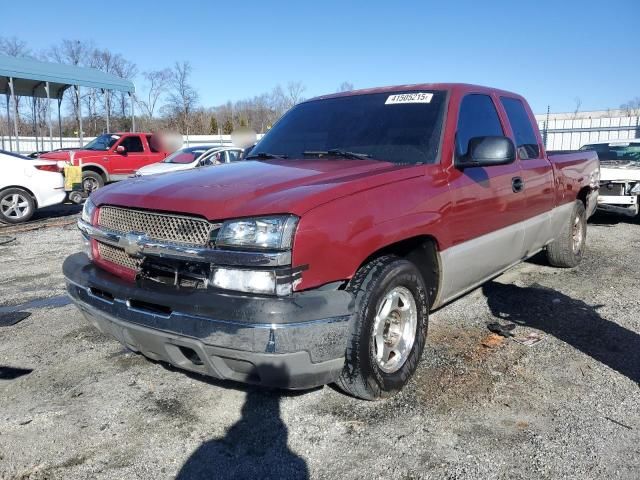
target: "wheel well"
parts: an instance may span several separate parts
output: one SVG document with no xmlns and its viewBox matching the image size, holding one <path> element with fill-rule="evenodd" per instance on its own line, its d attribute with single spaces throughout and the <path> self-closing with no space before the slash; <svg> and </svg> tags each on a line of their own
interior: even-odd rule
<svg viewBox="0 0 640 480">
<path fill-rule="evenodd" d="M 587 202 L 588 204 L 588 197 L 590 193 L 591 189 L 589 186 L 586 186 L 581 189 L 578 193 L 577 198 L 578 200 L 582 201 L 586 209 L 588 207 Z"/>
<path fill-rule="evenodd" d="M 369 256 L 363 263 L 363 265 L 378 257 L 391 254 L 404 258 L 413 262 L 421 273 L 428 293 L 430 305 L 433 305 L 438 292 L 440 275 L 441 274 L 438 253 L 437 242 L 435 238 L 425 235 L 406 239 L 386 246 L 378 250 Z"/>
<path fill-rule="evenodd" d="M 85 166 L 87 167 L 82 167 L 82 171 L 92 171 L 97 173 L 101 175 L 104 181 L 106 182 L 108 178 L 107 177 L 106 173 L 100 168 L 96 166 Z"/>
<path fill-rule="evenodd" d="M 38 202 L 36 197 L 33 193 L 32 191 L 25 187 L 18 185 L 8 185 L 8 186 L 1 188 L 0 189 L 0 193 L 1 193 L 7 189 L 16 188 L 26 191 L 32 198 L 34 202 L 36 210 L 38 207 Z"/>
</svg>

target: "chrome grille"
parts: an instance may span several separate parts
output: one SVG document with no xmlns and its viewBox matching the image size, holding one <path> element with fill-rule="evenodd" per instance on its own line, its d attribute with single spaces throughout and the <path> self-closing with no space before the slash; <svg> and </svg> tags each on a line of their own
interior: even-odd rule
<svg viewBox="0 0 640 480">
<path fill-rule="evenodd" d="M 98 242 L 97 244 L 99 257 L 107 261 L 132 270 L 138 270 L 142 260 L 129 256 L 123 249 Z"/>
<path fill-rule="evenodd" d="M 182 245 L 204 247 L 208 245 L 211 230 L 214 226 L 204 219 L 179 215 L 165 214 L 106 206 L 99 208 L 98 225 L 110 230 L 122 233 L 138 232 L 143 233 L 152 239 Z"/>
</svg>

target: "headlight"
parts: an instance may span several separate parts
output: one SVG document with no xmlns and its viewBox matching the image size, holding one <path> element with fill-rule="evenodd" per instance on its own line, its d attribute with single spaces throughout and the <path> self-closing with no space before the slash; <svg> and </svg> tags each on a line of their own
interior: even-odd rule
<svg viewBox="0 0 640 480">
<path fill-rule="evenodd" d="M 247 247 L 273 249 L 285 250 L 291 248 L 292 244 L 293 236 L 298 221 L 298 217 L 291 215 L 285 215 L 281 216 L 273 216 L 232 220 L 224 222 L 215 239 L 215 245 L 220 246 Z"/>
<path fill-rule="evenodd" d="M 81 216 L 81 219 L 85 222 L 91 224 L 92 222 L 92 218 L 96 208 L 95 204 L 88 198 L 85 202 L 83 208 Z"/>
<path fill-rule="evenodd" d="M 228 290 L 265 294 L 275 294 L 276 280 L 274 271 L 257 271 L 223 268 L 216 268 L 212 275 L 212 284 L 216 287 Z"/>
<path fill-rule="evenodd" d="M 630 190 L 630 194 L 633 195 L 640 195 L 640 182 L 637 182 Z"/>
</svg>

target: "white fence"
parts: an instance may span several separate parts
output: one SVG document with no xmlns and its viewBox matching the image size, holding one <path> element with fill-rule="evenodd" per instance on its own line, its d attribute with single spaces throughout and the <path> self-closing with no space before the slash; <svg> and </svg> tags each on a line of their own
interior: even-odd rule
<svg viewBox="0 0 640 480">
<path fill-rule="evenodd" d="M 546 127 L 547 142 L 546 146 L 547 150 L 576 150 L 586 144 L 601 141 L 640 138 L 640 117 L 635 116 L 619 117 L 584 118 L 574 119 L 551 119 Z M 545 120 L 541 120 L 538 115 L 538 125 L 544 136 Z"/>
<path fill-rule="evenodd" d="M 20 136 L 18 144 L 19 148 L 16 148 L 15 137 L 4 136 L 0 136 L 0 149 L 10 151 L 26 154 L 37 151 L 46 151 L 61 148 L 76 148 L 80 146 L 79 138 L 75 137 L 63 137 L 61 140 L 58 136 L 53 138 L 53 144 L 52 146 L 49 137 L 42 138 L 28 137 Z M 231 135 L 190 135 L 189 137 L 183 136 L 183 146 L 211 145 L 212 146 L 221 145 L 228 146 L 232 145 Z M 96 137 L 84 137 L 84 144 L 86 144 Z M 262 134 L 257 137 L 262 138 Z"/>
</svg>

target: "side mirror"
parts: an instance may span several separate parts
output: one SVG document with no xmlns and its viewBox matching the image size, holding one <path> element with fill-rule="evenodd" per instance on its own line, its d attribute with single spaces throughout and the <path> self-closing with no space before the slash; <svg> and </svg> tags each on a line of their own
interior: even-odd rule
<svg viewBox="0 0 640 480">
<path fill-rule="evenodd" d="M 116 153 L 121 154 L 125 154 L 126 152 L 126 148 L 124 146 L 120 145 L 121 146 L 116 147 Z"/>
<path fill-rule="evenodd" d="M 461 169 L 473 167 L 480 167 L 509 164 L 514 162 L 516 157 L 516 152 L 515 147 L 511 139 L 503 136 L 486 136 L 484 137 L 474 137 L 469 140 L 467 154 L 460 158 L 456 159 L 455 166 Z"/>
</svg>

